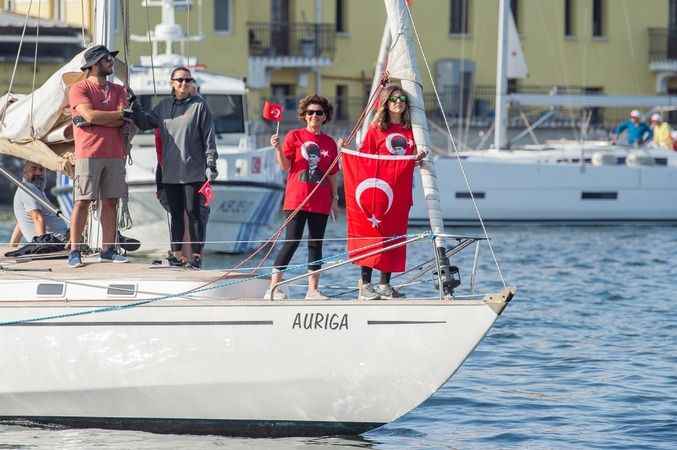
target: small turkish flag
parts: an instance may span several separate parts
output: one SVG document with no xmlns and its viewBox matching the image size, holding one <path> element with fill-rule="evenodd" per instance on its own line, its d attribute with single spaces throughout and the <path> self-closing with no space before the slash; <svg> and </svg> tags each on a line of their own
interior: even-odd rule
<svg viewBox="0 0 677 450">
<path fill-rule="evenodd" d="M 276 103 L 272 103 L 268 101 L 265 101 L 263 107 L 262 115 L 265 120 L 276 122 L 280 122 L 282 119 L 282 105 Z"/>
<path fill-rule="evenodd" d="M 209 206 L 209 204 L 213 201 L 214 197 L 214 193 L 211 184 L 209 180 L 207 180 L 202 186 L 199 190 L 198 193 L 200 194 L 204 197 L 205 201 L 205 206 Z"/>
<path fill-rule="evenodd" d="M 342 156 L 348 233 L 348 251 L 351 258 L 387 247 L 403 241 L 404 237 L 396 239 L 392 238 L 406 235 L 409 211 L 412 201 L 412 187 L 415 156 L 397 156 L 362 153 L 343 149 Z M 371 267 L 386 272 L 401 272 L 405 270 L 406 258 L 406 247 L 402 246 L 376 255 L 359 259 L 355 263 L 361 266 Z"/>
<path fill-rule="evenodd" d="M 157 160 L 159 165 L 162 166 L 163 162 L 163 146 L 160 129 L 155 127 L 154 132 L 154 137 L 155 141 L 156 153 Z"/>
</svg>

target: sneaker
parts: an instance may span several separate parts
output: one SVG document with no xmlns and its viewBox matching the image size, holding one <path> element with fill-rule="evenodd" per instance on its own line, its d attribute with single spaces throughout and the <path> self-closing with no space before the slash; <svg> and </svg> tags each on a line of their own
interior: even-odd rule
<svg viewBox="0 0 677 450">
<path fill-rule="evenodd" d="M 200 270 L 201 268 L 201 257 L 197 256 L 193 256 L 187 264 L 186 264 L 189 269 L 196 270 Z"/>
<path fill-rule="evenodd" d="M 128 258 L 124 256 L 118 254 L 112 246 L 106 250 L 101 252 L 99 255 L 98 262 L 126 263 L 128 262 Z"/>
<path fill-rule="evenodd" d="M 180 259 L 173 255 L 169 255 L 166 260 L 167 262 L 170 267 L 184 267 L 186 264 L 186 262 Z"/>
<path fill-rule="evenodd" d="M 315 291 L 311 293 L 307 293 L 305 297 L 306 300 L 327 300 L 330 298 L 329 297 L 325 295 L 318 290 Z"/>
<path fill-rule="evenodd" d="M 379 293 L 376 292 L 371 283 L 362 284 L 359 290 L 358 300 L 376 300 L 380 299 Z"/>
<path fill-rule="evenodd" d="M 75 251 L 70 251 L 68 257 L 68 266 L 71 268 L 77 268 L 81 267 L 85 265 L 82 261 L 81 252 L 78 250 L 73 250 Z"/>
<path fill-rule="evenodd" d="M 280 288 L 276 289 L 273 298 L 273 300 L 287 300 L 287 296 Z M 269 288 L 264 295 L 264 299 L 269 300 L 271 299 L 271 289 Z"/>
<path fill-rule="evenodd" d="M 405 298 L 406 296 L 398 291 L 388 284 L 379 284 L 374 290 L 379 294 L 382 299 L 390 299 Z"/>
</svg>

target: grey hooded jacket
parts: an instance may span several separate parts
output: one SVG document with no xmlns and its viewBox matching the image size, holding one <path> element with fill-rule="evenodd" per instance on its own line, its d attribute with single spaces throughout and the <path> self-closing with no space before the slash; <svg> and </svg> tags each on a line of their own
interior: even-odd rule
<svg viewBox="0 0 677 450">
<path fill-rule="evenodd" d="M 206 180 L 205 171 L 208 166 L 215 167 L 218 155 L 216 150 L 214 125 L 211 113 L 204 98 L 197 94 L 181 100 L 171 97 L 163 100 L 149 113 L 144 112 L 136 101 L 133 108 L 133 121 L 140 129 L 147 130 L 159 127 L 163 146 L 162 183 L 173 184 L 180 184 L 202 182 Z"/>
</svg>

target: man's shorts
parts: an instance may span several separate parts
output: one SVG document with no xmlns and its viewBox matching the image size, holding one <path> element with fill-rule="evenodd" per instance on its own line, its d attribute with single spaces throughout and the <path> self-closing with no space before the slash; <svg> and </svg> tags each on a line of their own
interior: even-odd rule
<svg viewBox="0 0 677 450">
<path fill-rule="evenodd" d="M 82 200 L 96 200 L 98 196 L 103 199 L 118 199 L 126 196 L 127 190 L 127 186 L 125 178 L 125 160 L 112 158 L 84 158 L 75 160 L 74 193 L 74 197 L 75 201 Z"/>
</svg>

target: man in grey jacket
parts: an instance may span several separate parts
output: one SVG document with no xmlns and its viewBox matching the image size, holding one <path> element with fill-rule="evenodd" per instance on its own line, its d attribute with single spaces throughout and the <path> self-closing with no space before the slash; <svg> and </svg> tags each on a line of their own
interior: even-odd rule
<svg viewBox="0 0 677 450">
<path fill-rule="evenodd" d="M 195 84 L 190 71 L 182 66 L 172 70 L 171 76 L 172 96 L 161 101 L 149 114 L 143 111 L 138 100 L 133 103 L 133 119 L 138 128 L 145 130 L 158 128 L 162 147 L 161 157 L 158 162 L 159 180 L 166 194 L 171 217 L 171 245 L 173 253 L 169 260 L 171 265 L 180 266 L 187 264 L 190 268 L 197 269 L 201 268 L 201 255 L 204 244 L 206 225 L 201 209 L 201 201 L 198 192 L 206 180 L 213 181 L 218 175 L 216 167 L 217 154 L 215 140 L 215 131 L 211 113 L 206 101 L 200 96 L 195 94 Z M 185 230 L 184 214 L 188 215 L 188 227 L 191 243 L 192 254 L 189 261 L 185 261 L 181 254 L 182 243 Z"/>
</svg>

